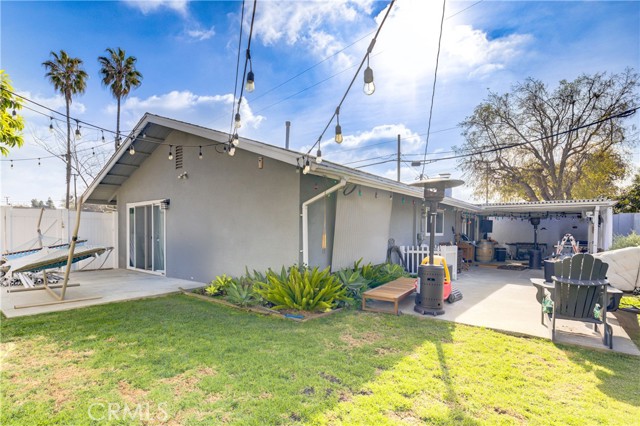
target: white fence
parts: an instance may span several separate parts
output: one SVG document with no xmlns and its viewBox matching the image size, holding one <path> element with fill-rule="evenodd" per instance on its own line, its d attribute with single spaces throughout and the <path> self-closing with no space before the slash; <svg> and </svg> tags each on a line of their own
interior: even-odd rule
<svg viewBox="0 0 640 426">
<path fill-rule="evenodd" d="M 429 246 L 401 246 L 400 249 L 403 254 L 408 272 L 413 273 L 417 273 L 422 260 L 429 255 Z M 434 255 L 438 255 L 443 256 L 447 264 L 450 268 L 451 276 L 451 280 L 457 280 L 458 246 L 436 246 Z"/>
<path fill-rule="evenodd" d="M 74 265 L 75 269 L 85 268 L 89 269 L 102 268 L 117 268 L 117 214 L 113 212 L 82 212 L 78 236 L 78 240 L 87 240 L 86 245 L 110 247 L 114 248 L 111 253 L 107 252 L 91 263 L 91 259 L 80 262 Z M 0 231 L 0 253 L 26 250 L 39 247 L 37 225 L 41 210 L 37 208 L 19 208 L 8 206 L 1 206 L 0 211 L 2 224 Z M 69 243 L 75 225 L 76 211 L 63 209 L 45 209 L 41 221 L 42 244 L 46 246 Z"/>
</svg>

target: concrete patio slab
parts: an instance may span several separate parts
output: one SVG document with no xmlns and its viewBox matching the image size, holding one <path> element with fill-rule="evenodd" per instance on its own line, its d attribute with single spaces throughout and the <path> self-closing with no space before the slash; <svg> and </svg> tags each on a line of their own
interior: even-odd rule
<svg viewBox="0 0 640 426">
<path fill-rule="evenodd" d="M 111 270 L 80 271 L 71 273 L 69 283 L 77 283 L 81 286 L 67 288 L 65 299 L 69 300 L 92 297 L 101 297 L 96 299 L 17 309 L 14 306 L 21 305 L 43 303 L 55 301 L 51 295 L 45 290 L 22 292 L 9 292 L 6 287 L 1 288 L 0 297 L 0 308 L 3 314 L 8 318 L 74 309 L 82 307 L 129 300 L 161 296 L 179 292 L 179 288 L 190 289 L 204 286 L 205 284 L 199 282 L 177 279 L 152 274 L 122 269 L 109 269 Z"/>
<path fill-rule="evenodd" d="M 445 320 L 507 332 L 511 334 L 533 336 L 550 339 L 550 331 L 546 326 L 541 324 L 541 309 L 535 298 L 536 291 L 529 279 L 543 277 L 543 270 L 531 270 L 515 271 L 476 266 L 458 275 L 458 280 L 453 282 L 453 288 L 459 289 L 463 294 L 463 299 L 453 304 L 444 303 L 445 314 L 436 317 L 420 314 L 414 311 L 415 299 L 411 295 L 400 304 L 400 311 L 404 314 L 415 315 L 430 319 Z M 603 345 L 601 335 L 594 332 L 592 326 L 574 321 L 559 321 L 557 339 L 558 343 L 568 343 L 597 349 L 610 350 Z M 608 314 L 607 320 L 613 328 L 613 351 L 633 355 L 640 356 L 640 351 L 620 325 L 614 315 Z"/>
</svg>

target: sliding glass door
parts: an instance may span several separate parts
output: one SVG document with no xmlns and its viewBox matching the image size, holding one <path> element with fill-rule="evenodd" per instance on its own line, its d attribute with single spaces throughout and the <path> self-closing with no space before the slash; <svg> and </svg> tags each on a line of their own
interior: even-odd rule
<svg viewBox="0 0 640 426">
<path fill-rule="evenodd" d="M 127 224 L 128 228 L 128 236 L 127 265 L 128 269 L 133 269 L 163 274 L 165 273 L 165 210 L 161 208 L 160 202 L 137 203 L 127 204 L 128 212 Z"/>
</svg>

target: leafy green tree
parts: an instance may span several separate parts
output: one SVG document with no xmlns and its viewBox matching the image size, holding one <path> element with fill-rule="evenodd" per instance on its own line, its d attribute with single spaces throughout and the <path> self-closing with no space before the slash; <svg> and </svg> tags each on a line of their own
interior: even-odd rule
<svg viewBox="0 0 640 426">
<path fill-rule="evenodd" d="M 56 209 L 55 204 L 51 198 L 52 197 L 48 197 L 48 198 L 45 204 L 45 207 L 49 209 Z"/>
<path fill-rule="evenodd" d="M 46 70 L 45 77 L 51 82 L 55 89 L 63 95 L 65 99 L 66 111 L 67 136 L 66 153 L 66 197 L 65 208 L 69 209 L 70 182 L 71 178 L 72 156 L 70 112 L 70 106 L 74 95 L 81 94 L 85 92 L 88 75 L 82 67 L 83 63 L 82 59 L 70 57 L 63 49 L 58 53 L 51 51 L 49 55 L 53 58 L 42 63 Z"/>
<path fill-rule="evenodd" d="M 3 156 L 7 156 L 9 152 L 8 148 L 21 147 L 24 142 L 22 135 L 22 131 L 24 127 L 23 117 L 15 112 L 22 109 L 22 103 L 20 99 L 13 95 L 14 91 L 9 78 L 4 70 L 0 70 L 0 80 L 1 94 L 0 103 L 1 107 L 0 128 L 0 152 Z"/>
<path fill-rule="evenodd" d="M 514 86 L 510 92 L 501 95 L 493 92 L 461 124 L 466 142 L 457 150 L 459 154 L 472 154 L 460 158 L 459 165 L 464 172 L 468 183 L 474 187 L 477 195 L 485 196 L 487 189 L 493 198 L 517 198 L 531 201 L 548 200 L 561 200 L 575 198 L 577 193 L 586 198 L 598 196 L 599 184 L 606 173 L 604 181 L 609 183 L 627 174 L 627 162 L 623 160 L 623 150 L 634 143 L 625 137 L 627 131 L 622 123 L 628 112 L 638 105 L 639 75 L 629 68 L 621 74 L 608 75 L 604 73 L 580 76 L 574 81 L 563 80 L 552 91 L 541 81 L 531 78 Z M 599 158 L 606 158 L 616 167 L 606 167 L 596 173 L 591 170 Z"/>
<path fill-rule="evenodd" d="M 625 190 L 624 190 L 619 198 L 618 197 L 619 201 L 615 208 L 616 213 L 635 213 L 640 212 L 640 171 L 634 177 L 631 185 Z"/>
<path fill-rule="evenodd" d="M 109 87 L 113 96 L 117 102 L 117 115 L 116 134 L 115 149 L 118 149 L 120 142 L 120 122 L 121 100 L 127 97 L 132 89 L 140 86 L 142 81 L 143 76 L 136 68 L 137 57 L 131 56 L 126 56 L 125 51 L 120 48 L 115 49 L 106 48 L 107 56 L 101 56 L 97 59 L 101 66 L 100 73 L 102 77 L 102 84 Z"/>
<path fill-rule="evenodd" d="M 34 199 L 31 200 L 31 207 L 34 208 L 40 208 L 44 207 L 45 204 L 44 203 L 42 200 L 38 200 L 34 198 Z"/>
</svg>

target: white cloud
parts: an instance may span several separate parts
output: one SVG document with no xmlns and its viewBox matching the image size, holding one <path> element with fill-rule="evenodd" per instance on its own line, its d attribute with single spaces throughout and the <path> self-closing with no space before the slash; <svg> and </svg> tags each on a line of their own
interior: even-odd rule
<svg viewBox="0 0 640 426">
<path fill-rule="evenodd" d="M 144 99 L 133 97 L 128 98 L 122 107 L 122 114 L 127 116 L 129 126 L 134 125 L 144 113 L 148 112 L 186 121 L 190 123 L 210 127 L 215 117 L 222 117 L 221 123 L 225 122 L 226 117 L 230 116 L 233 103 L 233 95 L 229 94 L 208 96 L 195 94 L 189 91 L 171 91 L 171 92 L 159 95 L 154 95 Z M 247 127 L 257 129 L 266 117 L 254 114 L 247 100 L 243 98 L 240 110 L 244 129 Z M 111 103 L 107 108 L 107 113 L 115 115 L 117 107 Z"/>
<path fill-rule="evenodd" d="M 144 14 L 148 14 L 154 12 L 164 9 L 172 10 L 183 16 L 186 16 L 188 12 L 188 0 L 123 0 L 125 4 L 130 6 L 139 10 Z"/>
<path fill-rule="evenodd" d="M 66 105 L 64 96 L 58 94 L 51 97 L 46 97 L 26 91 L 19 91 L 18 94 L 39 104 L 44 105 L 62 114 L 66 114 Z M 45 114 L 47 116 L 54 116 L 54 118 L 62 119 L 62 116 L 51 112 L 33 105 L 30 103 L 25 103 L 27 106 L 43 113 L 43 114 L 40 114 L 25 108 L 20 111 L 21 115 L 28 117 L 41 117 Z M 86 106 L 77 100 L 72 100 L 70 107 L 70 115 L 80 115 L 86 113 Z"/>
<path fill-rule="evenodd" d="M 215 28 L 212 26 L 210 29 L 206 30 L 200 29 L 196 29 L 186 30 L 186 35 L 191 38 L 201 41 L 207 40 L 211 38 L 216 34 L 215 32 Z"/>
</svg>

